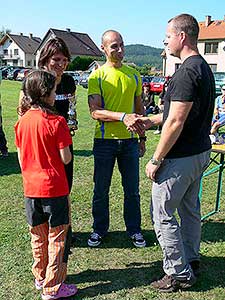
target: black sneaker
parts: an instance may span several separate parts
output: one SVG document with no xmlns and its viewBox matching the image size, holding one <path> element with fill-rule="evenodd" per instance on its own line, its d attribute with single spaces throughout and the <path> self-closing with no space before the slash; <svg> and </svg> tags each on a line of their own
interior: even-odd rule
<svg viewBox="0 0 225 300">
<path fill-rule="evenodd" d="M 143 237 L 142 233 L 136 233 L 132 235 L 131 238 L 133 243 L 136 247 L 141 248 L 146 246 L 146 242 Z"/>
<path fill-rule="evenodd" d="M 200 261 L 198 260 L 193 260 L 195 261 L 191 261 L 190 264 L 191 267 L 193 272 L 196 277 L 200 276 Z"/>
<path fill-rule="evenodd" d="M 180 289 L 187 289 L 194 285 L 196 281 L 196 280 L 195 276 L 191 276 L 190 279 L 179 280 L 174 278 L 170 275 L 164 275 L 161 279 L 156 281 L 152 282 L 150 286 L 155 289 L 156 289 L 161 292 L 174 292 Z"/>
<path fill-rule="evenodd" d="M 98 233 L 94 232 L 90 235 L 90 236 L 88 240 L 88 246 L 92 247 L 96 247 L 100 245 L 102 242 L 102 238 Z"/>
</svg>

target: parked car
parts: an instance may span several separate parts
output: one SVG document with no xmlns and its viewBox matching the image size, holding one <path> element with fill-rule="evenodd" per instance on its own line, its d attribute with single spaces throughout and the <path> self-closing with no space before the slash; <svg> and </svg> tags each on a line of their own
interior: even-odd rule
<svg viewBox="0 0 225 300">
<path fill-rule="evenodd" d="M 65 74 L 68 74 L 72 76 L 76 85 L 79 84 L 80 78 L 80 73 L 75 71 L 64 71 Z"/>
<path fill-rule="evenodd" d="M 21 69 L 19 68 L 12 70 L 8 72 L 7 79 L 12 80 L 16 80 L 17 76 Z"/>
<path fill-rule="evenodd" d="M 13 71 L 13 67 L 9 66 L 6 66 L 1 69 L 2 73 L 2 79 L 6 79 L 8 74 L 12 69 Z"/>
<path fill-rule="evenodd" d="M 26 76 L 31 70 L 32 69 L 21 69 L 18 74 L 16 78 L 16 80 L 21 81 L 23 81 Z"/>
<path fill-rule="evenodd" d="M 150 83 L 153 78 L 153 76 L 144 75 L 146 76 L 141 76 L 142 82 L 142 87 L 147 86 L 145 85 L 150 85 Z"/>
<path fill-rule="evenodd" d="M 216 96 L 217 96 L 221 94 L 221 85 L 225 84 L 225 72 L 215 72 L 213 73 L 214 75 L 215 82 Z"/>
<path fill-rule="evenodd" d="M 157 76 L 153 77 L 153 78 L 150 83 L 150 91 L 155 94 L 160 94 L 163 90 L 164 85 L 166 81 L 166 77 L 160 76 Z"/>
<path fill-rule="evenodd" d="M 7 79 L 8 74 L 12 71 L 18 68 L 22 68 L 21 67 L 15 66 L 6 66 L 2 68 L 2 77 L 3 79 Z"/>
<path fill-rule="evenodd" d="M 81 76 L 79 84 L 85 88 L 88 88 L 88 78 L 90 74 L 90 72 L 83 72 L 81 75 Z"/>
</svg>

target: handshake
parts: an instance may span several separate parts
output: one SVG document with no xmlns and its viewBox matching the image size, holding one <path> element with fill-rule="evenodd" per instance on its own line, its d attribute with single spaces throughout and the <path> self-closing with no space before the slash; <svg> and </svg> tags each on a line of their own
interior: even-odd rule
<svg viewBox="0 0 225 300">
<path fill-rule="evenodd" d="M 145 130 L 149 129 L 153 124 L 151 121 L 149 117 L 144 117 L 143 115 L 139 115 L 139 114 L 134 113 L 132 114 L 125 114 L 122 121 L 124 121 L 123 122 L 127 128 L 128 131 L 136 133 L 140 136 L 144 135 L 145 134 Z"/>
</svg>

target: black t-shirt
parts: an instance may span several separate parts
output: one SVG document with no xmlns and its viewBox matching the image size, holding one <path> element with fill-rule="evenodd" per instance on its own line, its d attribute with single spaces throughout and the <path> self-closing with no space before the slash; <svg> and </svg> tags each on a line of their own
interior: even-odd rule
<svg viewBox="0 0 225 300">
<path fill-rule="evenodd" d="M 55 107 L 58 113 L 66 119 L 67 122 L 68 120 L 68 116 L 69 104 L 68 95 L 70 94 L 74 94 L 76 88 L 74 80 L 71 76 L 67 74 L 63 74 L 61 78 L 61 81 L 57 86 L 56 92 Z"/>
<path fill-rule="evenodd" d="M 179 69 L 175 72 L 170 81 L 164 99 L 164 106 L 163 123 L 167 119 L 171 101 L 182 101 L 193 102 L 193 105 L 186 120 L 182 131 L 178 139 L 166 156 L 166 158 L 175 158 L 189 156 L 201 153 L 211 148 L 211 144 L 209 136 L 211 127 L 211 122 L 214 108 L 215 90 L 215 86 L 214 77 L 211 70 L 205 60 L 199 55 L 189 57 L 185 60 Z"/>
</svg>

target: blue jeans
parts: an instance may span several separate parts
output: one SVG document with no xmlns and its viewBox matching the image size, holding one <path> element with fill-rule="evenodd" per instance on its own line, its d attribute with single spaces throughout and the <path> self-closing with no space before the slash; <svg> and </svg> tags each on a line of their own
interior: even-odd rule
<svg viewBox="0 0 225 300">
<path fill-rule="evenodd" d="M 93 227 L 94 231 L 103 237 L 106 234 L 109 228 L 109 190 L 115 161 L 117 160 L 119 170 L 121 174 L 124 193 L 124 219 L 127 231 L 129 235 L 140 232 L 141 219 L 139 187 L 139 147 L 137 139 L 112 140 L 108 139 L 95 139 L 93 151 L 94 157 L 94 191 L 92 211 L 94 220 Z"/>
</svg>

